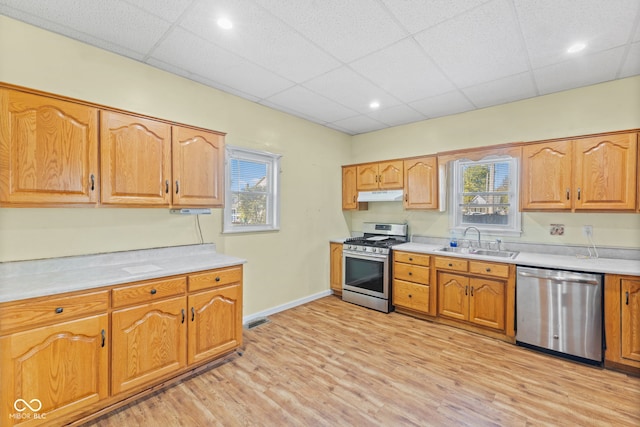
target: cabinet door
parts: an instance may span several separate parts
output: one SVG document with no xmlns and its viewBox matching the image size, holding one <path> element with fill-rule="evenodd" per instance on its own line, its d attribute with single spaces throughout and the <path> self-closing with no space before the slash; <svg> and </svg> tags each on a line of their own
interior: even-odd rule
<svg viewBox="0 0 640 427">
<path fill-rule="evenodd" d="M 186 324 L 185 296 L 115 311 L 112 314 L 112 394 L 116 394 L 142 385 L 178 370 L 186 365 Z"/>
<path fill-rule="evenodd" d="M 469 288 L 469 278 L 464 276 L 442 272 L 438 272 L 438 314 L 444 316 L 461 320 L 468 320 Z"/>
<path fill-rule="evenodd" d="M 214 289 L 210 291 L 190 295 L 188 301 L 189 310 L 188 347 L 188 363 L 192 364 L 211 359 L 217 356 L 230 351 L 240 346 L 242 342 L 242 284 L 235 284 Z"/>
<path fill-rule="evenodd" d="M 640 280 L 621 279 L 621 284 L 621 341 L 621 353 L 622 358 L 640 362 Z"/>
<path fill-rule="evenodd" d="M 358 208 L 357 196 L 356 181 L 356 169 L 355 165 L 350 167 L 342 167 L 342 210 L 354 210 Z"/>
<path fill-rule="evenodd" d="M 103 204 L 116 204 L 168 206 L 171 200 L 171 126 L 164 123 L 109 111 L 101 111 L 100 139 L 101 167 L 101 199 Z"/>
<path fill-rule="evenodd" d="M 505 324 L 505 283 L 501 281 L 490 280 L 475 277 L 470 279 L 469 306 L 469 321 L 479 325 L 501 330 L 504 330 Z"/>
<path fill-rule="evenodd" d="M 342 294 L 342 253 L 343 245 L 339 243 L 330 243 L 330 287 L 335 293 Z"/>
<path fill-rule="evenodd" d="M 637 147 L 637 133 L 620 134 L 575 140 L 576 162 L 576 194 L 575 209 L 616 210 L 634 210 L 636 205 L 636 169 Z"/>
<path fill-rule="evenodd" d="M 356 187 L 358 191 L 374 191 L 379 189 L 379 183 L 378 164 L 373 163 L 371 164 L 360 165 L 356 167 L 357 178 L 356 176 Z"/>
<path fill-rule="evenodd" d="M 379 163 L 378 167 L 379 179 L 379 189 L 403 189 L 403 178 L 404 177 L 403 170 L 404 169 L 402 159 L 397 161 L 385 162 Z"/>
<path fill-rule="evenodd" d="M 0 203 L 13 203 L 17 204 L 96 203 L 98 199 L 98 110 L 87 106 L 6 89 L 0 89 Z"/>
<path fill-rule="evenodd" d="M 438 209 L 438 180 L 437 157 L 423 157 L 423 158 L 407 160 L 404 161 L 404 190 L 405 194 L 403 203 L 405 209 Z"/>
<path fill-rule="evenodd" d="M 222 207 L 224 202 L 224 136 L 216 133 L 181 127 L 174 126 L 172 137 L 173 169 L 173 206 L 199 206 Z"/>
<path fill-rule="evenodd" d="M 57 417 L 77 411 L 108 397 L 109 338 L 107 334 L 108 326 L 108 316 L 103 314 L 8 335 L 0 338 L 0 397 L 0 418 L 3 425 L 10 425 L 38 419 L 52 420 Z M 20 409 L 13 408 L 16 402 Z M 26 401 L 30 406 L 21 404 Z"/>
<path fill-rule="evenodd" d="M 521 210 L 569 210 L 572 206 L 572 169 L 573 147 L 570 141 L 559 141 L 555 142 L 525 145 L 522 152 Z"/>
</svg>

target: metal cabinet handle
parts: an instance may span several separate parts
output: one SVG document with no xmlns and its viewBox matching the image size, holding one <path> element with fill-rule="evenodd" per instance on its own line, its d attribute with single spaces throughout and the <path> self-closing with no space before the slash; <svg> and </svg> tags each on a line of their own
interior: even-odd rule
<svg viewBox="0 0 640 427">
<path fill-rule="evenodd" d="M 165 193 L 168 194 L 169 192 L 169 181 L 167 180 L 165 180 Z"/>
<path fill-rule="evenodd" d="M 577 190 L 577 199 L 580 200 L 581 200 L 581 190 L 580 186 Z"/>
<path fill-rule="evenodd" d="M 105 347 L 106 336 L 106 332 L 105 329 L 102 329 L 101 334 L 102 339 L 101 340 L 101 347 Z"/>
<path fill-rule="evenodd" d="M 151 289 L 150 291 L 151 295 L 155 295 L 157 292 L 157 290 L 155 289 Z"/>
<path fill-rule="evenodd" d="M 474 294 L 474 288 L 472 285 L 471 290 L 471 292 L 470 293 L 473 298 Z"/>
<path fill-rule="evenodd" d="M 178 194 L 179 192 L 179 182 L 180 181 L 176 180 L 176 189 L 175 193 Z"/>
<path fill-rule="evenodd" d="M 356 201 L 356 197 L 354 194 L 353 199 L 354 204 Z"/>
<path fill-rule="evenodd" d="M 58 307 L 55 309 L 55 313 L 59 314 L 62 313 L 63 313 L 63 307 Z"/>
<path fill-rule="evenodd" d="M 405 202 L 408 202 L 408 194 L 405 194 Z"/>
<path fill-rule="evenodd" d="M 182 318 L 181 323 L 184 323 L 185 319 L 185 309 L 183 309 L 185 308 L 181 309 Z"/>
<path fill-rule="evenodd" d="M 191 309 L 191 315 L 192 313 L 191 320 L 193 322 L 195 318 L 195 310 L 193 306 Z"/>
<path fill-rule="evenodd" d="M 570 200 L 570 190 L 568 187 L 566 190 L 566 199 L 569 200 Z"/>
<path fill-rule="evenodd" d="M 465 295 L 468 295 L 468 286 L 465 286 Z"/>
<path fill-rule="evenodd" d="M 626 303 L 624 304 L 629 305 L 629 293 L 630 292 L 626 291 Z"/>
<path fill-rule="evenodd" d="M 91 187 L 91 191 L 94 191 L 95 187 L 95 178 L 94 174 L 92 174 L 90 175 Z"/>
</svg>

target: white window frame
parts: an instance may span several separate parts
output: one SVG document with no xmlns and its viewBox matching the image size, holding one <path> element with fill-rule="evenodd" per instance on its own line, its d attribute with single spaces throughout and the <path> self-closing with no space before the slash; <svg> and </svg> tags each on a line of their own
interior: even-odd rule
<svg viewBox="0 0 640 427">
<path fill-rule="evenodd" d="M 281 155 L 267 152 L 226 145 L 225 148 L 225 205 L 223 219 L 223 233 L 238 233 L 272 231 L 276 231 L 280 229 L 280 184 L 279 180 Z M 235 159 L 263 163 L 267 164 L 267 179 L 268 177 L 266 224 L 255 225 L 255 224 L 248 225 L 234 224 L 232 220 L 233 216 L 231 183 L 231 161 Z"/>
<path fill-rule="evenodd" d="M 472 226 L 478 228 L 483 236 L 521 236 L 522 232 L 521 221 L 522 214 L 519 210 L 519 184 L 520 166 L 518 158 L 510 156 L 489 156 L 480 160 L 474 161 L 466 159 L 460 159 L 450 163 L 450 180 L 451 184 L 450 193 L 450 208 L 449 221 L 451 230 L 457 233 L 459 239 L 466 228 Z M 504 226 L 493 224 L 462 223 L 463 219 L 462 210 L 460 205 L 462 189 L 462 167 L 466 165 L 487 163 L 488 162 L 510 162 L 510 176 L 511 186 L 509 194 L 509 211 L 510 213 L 508 223 Z M 474 234 L 471 238 L 475 238 Z"/>
</svg>

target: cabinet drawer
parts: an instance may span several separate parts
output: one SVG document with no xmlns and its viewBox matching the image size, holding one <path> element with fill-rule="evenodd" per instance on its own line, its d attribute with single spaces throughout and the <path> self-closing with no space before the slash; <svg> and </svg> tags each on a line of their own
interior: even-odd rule
<svg viewBox="0 0 640 427">
<path fill-rule="evenodd" d="M 395 262 L 393 266 L 393 272 L 394 278 L 424 284 L 429 284 L 429 277 L 430 269 L 426 267 L 409 264 Z"/>
<path fill-rule="evenodd" d="M 5 306 L 0 311 L 0 332 L 8 331 L 25 327 L 31 327 L 35 325 L 57 322 L 84 315 L 103 311 L 106 312 L 108 308 L 108 290 L 101 291 L 69 296 L 56 296 L 52 298 L 28 300 L 24 302 Z"/>
<path fill-rule="evenodd" d="M 186 289 L 186 277 L 180 277 L 180 278 L 149 281 L 117 288 L 113 289 L 112 294 L 112 305 L 114 308 L 137 303 L 149 302 L 165 298 L 170 296 L 174 296 L 184 294 Z"/>
<path fill-rule="evenodd" d="M 487 262 L 475 261 L 469 261 L 469 270 L 471 273 L 483 275 L 488 276 L 492 276 L 496 277 L 507 278 L 509 274 L 509 266 L 505 264 L 499 264 Z"/>
<path fill-rule="evenodd" d="M 468 267 L 468 261 L 463 259 L 452 258 L 440 257 L 435 257 L 435 265 L 437 269 L 444 269 L 460 271 L 467 271 Z"/>
<path fill-rule="evenodd" d="M 393 282 L 393 304 L 395 305 L 404 307 L 423 312 L 428 313 L 429 309 L 429 286 L 412 283 L 396 279 Z"/>
<path fill-rule="evenodd" d="M 394 251 L 394 261 L 399 262 L 414 264 L 416 265 L 429 266 L 430 262 L 430 255 L 419 254 L 407 252 L 398 252 Z"/>
<path fill-rule="evenodd" d="M 235 266 L 237 267 L 226 268 L 203 273 L 190 275 L 188 278 L 189 287 L 188 288 L 190 292 L 211 288 L 223 285 L 241 282 L 242 278 L 242 266 Z"/>
</svg>

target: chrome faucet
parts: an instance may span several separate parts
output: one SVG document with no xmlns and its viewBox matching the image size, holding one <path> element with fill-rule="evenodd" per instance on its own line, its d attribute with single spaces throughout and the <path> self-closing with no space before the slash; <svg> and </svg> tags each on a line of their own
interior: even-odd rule
<svg viewBox="0 0 640 427">
<path fill-rule="evenodd" d="M 465 237 L 467 233 L 470 229 L 474 229 L 478 234 L 478 248 L 481 248 L 481 234 L 480 230 L 477 227 L 471 226 L 465 229 L 463 233 L 463 238 Z"/>
</svg>

